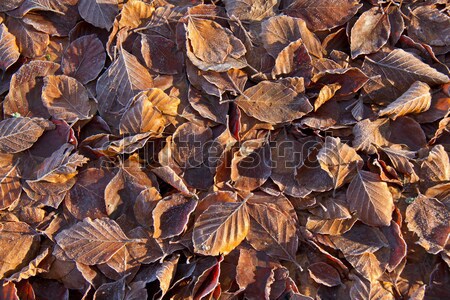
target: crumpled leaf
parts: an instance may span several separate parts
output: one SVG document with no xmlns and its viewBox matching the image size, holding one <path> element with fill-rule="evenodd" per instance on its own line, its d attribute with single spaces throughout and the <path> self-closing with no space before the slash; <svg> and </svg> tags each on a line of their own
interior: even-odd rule
<svg viewBox="0 0 450 300">
<path fill-rule="evenodd" d="M 333 178 L 334 184 L 334 190 L 351 180 L 351 177 L 355 175 L 363 163 L 362 158 L 358 155 L 354 149 L 346 144 L 341 143 L 339 138 L 326 137 L 324 145 L 320 150 L 317 157 L 322 169 L 323 169 Z"/>
</svg>

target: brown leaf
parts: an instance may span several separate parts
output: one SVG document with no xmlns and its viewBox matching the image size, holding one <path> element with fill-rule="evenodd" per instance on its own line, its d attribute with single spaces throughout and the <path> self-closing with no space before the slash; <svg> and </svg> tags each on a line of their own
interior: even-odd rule
<svg viewBox="0 0 450 300">
<path fill-rule="evenodd" d="M 296 260 L 296 254 L 298 246 L 298 237 L 296 233 L 296 224 L 294 220 L 284 213 L 275 205 L 263 203 L 254 203 L 248 202 L 248 211 L 250 218 L 250 229 L 247 236 L 247 240 L 256 250 L 265 252 L 268 255 L 274 258 L 290 261 L 299 266 Z"/>
<path fill-rule="evenodd" d="M 364 72 L 370 76 L 374 76 L 381 75 L 382 87 L 377 89 L 376 93 L 384 92 L 389 97 L 395 98 L 398 97 L 408 89 L 414 82 L 419 81 L 426 83 L 429 85 L 437 85 L 446 83 L 450 81 L 449 77 L 439 72 L 423 62 L 418 58 L 412 54 L 401 49 L 396 49 L 388 53 L 378 53 L 370 58 L 366 56 L 362 68 Z M 366 86 L 365 90 L 369 93 L 370 86 Z M 375 91 L 373 97 L 376 97 Z"/>
<path fill-rule="evenodd" d="M 426 160 L 424 160 L 421 166 L 421 180 L 425 181 L 428 180 L 432 182 L 438 182 L 450 180 L 450 165 L 449 156 L 442 145 L 436 145 L 430 152 Z"/>
<path fill-rule="evenodd" d="M 283 11 L 288 15 L 304 19 L 311 30 L 320 31 L 334 28 L 347 22 L 350 18 L 354 16 L 358 10 L 363 5 L 358 2 L 360 1 L 352 0 L 288 0 Z"/>
<path fill-rule="evenodd" d="M 210 128 L 201 126 L 188 122 L 179 126 L 173 135 L 173 156 L 180 166 L 184 168 L 196 167 L 203 163 L 207 153 L 207 142 L 212 139 L 212 132 Z"/>
<path fill-rule="evenodd" d="M 41 99 L 41 97 L 43 82 L 39 77 L 41 77 L 54 74 L 60 67 L 57 63 L 42 61 L 32 61 L 29 63 L 24 65 L 11 77 L 10 90 L 3 104 L 4 113 L 10 115 L 17 113 L 23 116 L 28 116 L 49 117 L 48 111 L 43 105 L 41 101 L 36 101 L 36 99 Z"/>
<path fill-rule="evenodd" d="M 19 161 L 15 161 L 12 155 L 6 155 L 2 154 L 0 157 L 0 210 L 6 209 L 16 201 L 20 198 L 21 192 L 20 172 L 18 167 Z"/>
<path fill-rule="evenodd" d="M 224 0 L 226 12 L 230 17 L 233 16 L 237 17 L 240 21 L 260 21 L 275 14 L 276 8 L 279 3 L 275 0 L 268 0 L 270 1 L 262 0 Z"/>
<path fill-rule="evenodd" d="M 112 172 L 105 168 L 88 167 L 79 173 L 75 185 L 70 190 L 65 199 L 65 205 L 71 214 L 77 219 L 82 220 L 87 217 L 94 218 L 99 218 L 107 216 L 104 192 L 108 184 L 113 177 Z"/>
<path fill-rule="evenodd" d="M 177 114 L 177 108 L 180 102 L 179 98 L 167 96 L 162 90 L 156 88 L 152 88 L 135 96 L 127 106 L 120 122 L 120 133 L 137 133 L 150 132 L 154 135 L 161 134 L 165 127 L 171 123 Z"/>
<path fill-rule="evenodd" d="M 394 120 L 398 117 L 413 113 L 420 113 L 429 109 L 431 104 L 431 100 L 430 87 L 426 83 L 418 82 L 414 82 L 408 90 L 397 99 L 379 112 L 379 116 L 384 116 L 388 115 Z"/>
<path fill-rule="evenodd" d="M 125 3 L 126 4 L 122 7 L 119 24 L 119 28 L 127 27 L 131 29 L 137 28 L 143 23 L 151 17 L 155 9 L 153 6 L 141 1 L 136 1 L 132 0 Z"/>
<path fill-rule="evenodd" d="M 97 27 L 104 28 L 108 30 L 112 27 L 114 19 L 118 13 L 118 0 L 80 0 L 78 6 L 78 10 L 81 16 L 84 20 Z"/>
<path fill-rule="evenodd" d="M 13 64 L 17 61 L 20 55 L 19 49 L 16 43 L 16 39 L 14 35 L 8 32 L 8 28 L 4 24 L 0 24 L 0 69 L 4 72 Z"/>
<path fill-rule="evenodd" d="M 88 92 L 80 82 L 73 78 L 65 75 L 49 75 L 44 78 L 44 84 L 42 92 L 42 100 L 44 105 L 48 110 L 51 116 L 57 119 L 62 119 L 70 123 L 80 120 L 87 119 L 91 117 L 90 111 L 91 107 L 89 100 Z"/>
<path fill-rule="evenodd" d="M 333 83 L 335 84 L 325 85 L 321 88 L 318 96 L 314 103 L 314 111 L 317 111 L 319 107 L 320 107 L 326 102 L 332 98 L 333 98 L 336 93 L 342 86 L 338 83 Z"/>
<path fill-rule="evenodd" d="M 407 223 L 409 230 L 417 234 L 419 238 L 418 242 L 428 253 L 437 254 L 443 250 L 448 241 L 450 232 L 450 226 L 448 221 L 450 217 L 450 212 L 448 207 L 435 198 L 430 198 L 420 195 L 414 200 L 414 202 L 407 207 L 405 220 Z"/>
<path fill-rule="evenodd" d="M 44 55 L 47 47 L 50 42 L 49 35 L 36 30 L 31 26 L 24 23 L 23 20 L 14 18 L 8 18 L 6 25 L 8 28 L 10 33 L 14 35 L 20 52 L 23 56 L 33 58 L 38 57 Z"/>
<path fill-rule="evenodd" d="M 336 269 L 326 263 L 320 262 L 319 263 L 315 263 L 310 265 L 308 269 L 310 275 L 317 283 L 322 284 L 329 287 L 337 286 L 341 284 L 341 280 L 339 274 Z"/>
<path fill-rule="evenodd" d="M 262 22 L 262 28 L 261 37 L 264 47 L 273 58 L 277 58 L 280 52 L 291 43 L 301 39 L 306 47 L 306 48 L 310 54 L 318 58 L 322 58 L 322 47 L 317 37 L 307 28 L 305 23 L 302 19 L 289 17 L 290 16 L 274 16 Z"/>
<path fill-rule="evenodd" d="M 351 55 L 353 59 L 362 54 L 369 54 L 377 51 L 387 43 L 390 33 L 391 28 L 388 16 L 388 14 L 378 7 L 373 7 L 361 15 L 356 22 L 351 31 L 351 38 L 350 42 L 351 48 Z"/>
<path fill-rule="evenodd" d="M 194 225 L 193 234 L 194 251 L 199 254 L 215 256 L 222 254 L 226 255 L 241 243 L 245 238 L 249 231 L 250 222 L 246 202 L 231 202 L 227 203 L 214 204 L 210 206 L 199 216 Z"/>
<path fill-rule="evenodd" d="M 433 5 L 424 5 L 416 8 L 410 13 L 411 19 L 407 29 L 412 38 L 419 41 L 434 47 L 442 47 L 450 45 L 450 41 L 447 37 L 450 35 L 449 26 L 450 19 L 448 15 L 442 12 L 436 7 Z"/>
<path fill-rule="evenodd" d="M 42 119 L 34 118 L 27 118 L 20 117 L 16 118 L 11 118 L 1 121 L 0 122 L 0 152 L 7 153 L 17 153 L 30 148 L 38 139 L 42 135 L 46 129 L 51 129 L 53 124 Z"/>
<path fill-rule="evenodd" d="M 163 199 L 158 202 L 152 213 L 153 217 L 154 234 L 153 235 L 154 238 L 160 238 L 164 239 L 180 235 L 186 228 L 190 215 L 195 209 L 197 205 L 197 201 L 193 198 L 188 199 L 176 193 L 175 195 Z"/>
<path fill-rule="evenodd" d="M 325 234 L 333 236 L 334 235 L 341 235 L 345 233 L 350 230 L 357 220 L 356 216 L 351 218 L 345 219 L 333 219 L 325 220 L 319 217 L 311 216 L 307 219 L 306 228 L 311 231 L 316 233 Z"/>
<path fill-rule="evenodd" d="M 346 144 L 341 143 L 340 138 L 326 137 L 324 145 L 320 150 L 317 157 L 322 169 L 326 171 L 333 179 L 335 189 L 350 181 L 357 171 L 362 166 L 363 162 L 362 158 L 358 155 L 354 149 Z"/>
<path fill-rule="evenodd" d="M 358 218 L 365 223 L 372 226 L 389 226 L 392 218 L 392 212 L 394 208 L 393 198 L 386 183 L 381 181 L 379 175 L 366 171 L 360 170 L 349 185 L 347 192 L 347 197 L 351 211 L 355 211 Z"/>
<path fill-rule="evenodd" d="M 0 3 L 0 12 L 10 11 L 11 10 L 15 9 L 21 5 L 24 0 L 11 0 L 9 1 Z"/>
<path fill-rule="evenodd" d="M 94 35 L 86 35 L 88 36 L 83 36 L 73 41 L 66 49 L 62 59 L 61 68 L 64 74 L 72 77 L 85 84 L 95 79 L 102 70 L 105 63 L 106 55 L 102 42 Z"/>
<path fill-rule="evenodd" d="M 117 120 L 121 110 L 126 107 L 132 97 L 136 96 L 141 90 L 146 90 L 153 87 L 153 80 L 149 72 L 139 62 L 134 56 L 122 49 L 118 57 L 98 80 L 96 86 L 99 114 L 108 122 L 113 122 L 109 125 L 117 125 Z"/>
<path fill-rule="evenodd" d="M 230 30 L 223 27 L 218 23 L 214 21 L 189 17 L 186 29 L 186 40 L 187 56 L 195 66 L 202 70 L 207 71 L 225 72 L 233 68 L 240 69 L 246 66 L 246 62 L 244 57 L 246 50 L 244 46 L 240 40 L 233 36 Z M 209 37 L 214 36 L 214 39 Z"/>
<path fill-rule="evenodd" d="M 56 151 L 49 157 L 44 160 L 39 166 L 36 171 L 36 178 L 32 181 L 45 181 L 55 183 L 62 183 L 72 178 L 77 175 L 77 168 L 83 165 L 88 162 L 88 159 L 82 155 L 76 153 L 70 154 L 74 150 L 74 146 L 70 144 L 63 144 L 61 148 Z"/>
<path fill-rule="evenodd" d="M 378 119 L 374 121 L 368 119 L 358 122 L 353 128 L 353 133 L 355 137 L 352 144 L 357 150 L 359 150 L 372 154 L 376 152 L 376 147 L 373 145 L 380 146 L 387 146 L 391 143 L 386 139 L 389 138 L 390 134 L 389 122 L 388 119 Z"/>
<path fill-rule="evenodd" d="M 128 238 L 116 222 L 108 218 L 94 219 L 86 218 L 83 222 L 79 222 L 70 228 L 62 231 L 56 235 L 55 240 L 58 245 L 62 248 L 68 257 L 78 262 L 88 265 L 93 265 L 107 262 L 111 257 L 128 243 L 133 242 L 133 240 Z"/>
<path fill-rule="evenodd" d="M 125 278 L 122 279 L 114 282 L 102 284 L 96 291 L 93 296 L 93 300 L 122 300 L 124 299 L 125 291 Z"/>
<path fill-rule="evenodd" d="M 269 144 L 259 140 L 249 140 L 244 143 L 239 151 L 234 154 L 231 164 L 231 173 L 230 177 L 234 182 L 234 187 L 239 190 L 247 191 L 251 191 L 261 186 L 268 179 L 271 174 L 271 150 Z"/>
<path fill-rule="evenodd" d="M 1 243 L 0 252 L 0 257 L 2 257 L 0 264 L 0 277 L 3 278 L 10 275 L 16 271 L 27 265 L 29 261 L 33 258 L 33 255 L 37 252 L 40 238 L 38 234 L 28 224 L 21 222 L 0 222 L 0 245 Z"/>
<path fill-rule="evenodd" d="M 306 97 L 298 94 L 293 90 L 279 83 L 264 81 L 252 87 L 245 90 L 244 94 L 235 99 L 236 102 L 245 113 L 261 121 L 274 124 L 288 122 L 301 117 L 314 109 Z"/>
<path fill-rule="evenodd" d="M 288 45 L 280 52 L 276 58 L 274 67 L 272 71 L 272 77 L 283 75 L 295 77 L 303 77 L 308 82 L 312 75 L 312 71 L 311 58 L 302 40 L 300 38 L 298 41 L 292 42 Z"/>
</svg>

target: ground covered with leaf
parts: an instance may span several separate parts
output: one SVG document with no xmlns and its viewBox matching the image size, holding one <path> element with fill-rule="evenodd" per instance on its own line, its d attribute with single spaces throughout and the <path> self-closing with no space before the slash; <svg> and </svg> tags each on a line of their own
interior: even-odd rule
<svg viewBox="0 0 450 300">
<path fill-rule="evenodd" d="M 450 113 L 450 19 L 447 1 L 341 0 L 6 0 L 0 2 L 0 204 L 0 299 L 94 299 L 98 300 L 199 299 L 450 299 Z"/>
</svg>

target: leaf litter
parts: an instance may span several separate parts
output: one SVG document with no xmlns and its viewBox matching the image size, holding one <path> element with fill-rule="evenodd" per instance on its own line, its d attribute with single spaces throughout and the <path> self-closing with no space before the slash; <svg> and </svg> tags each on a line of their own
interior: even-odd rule
<svg viewBox="0 0 450 300">
<path fill-rule="evenodd" d="M 450 288 L 450 114 L 450 19 L 447 1 L 299 0 L 224 0 L 220 1 L 180 0 L 17 0 L 0 2 L 0 160 L 0 299 L 449 299 Z"/>
</svg>

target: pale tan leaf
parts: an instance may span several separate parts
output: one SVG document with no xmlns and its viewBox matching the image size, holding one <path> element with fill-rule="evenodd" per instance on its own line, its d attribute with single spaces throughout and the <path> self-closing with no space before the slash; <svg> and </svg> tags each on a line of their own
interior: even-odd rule
<svg viewBox="0 0 450 300">
<path fill-rule="evenodd" d="M 189 17 L 188 23 L 186 27 L 186 41 L 187 55 L 193 64 L 200 69 L 204 71 L 209 71 L 224 72 L 233 68 L 240 69 L 247 65 L 244 56 L 246 52 L 246 48 L 240 40 L 233 36 L 232 32 L 228 29 L 223 27 L 214 21 Z"/>
<path fill-rule="evenodd" d="M 335 94 L 342 86 L 338 83 L 332 83 L 334 84 L 325 85 L 322 87 L 314 103 L 314 111 L 317 111 L 321 106 L 332 98 L 333 98 Z"/>
<path fill-rule="evenodd" d="M 355 149 L 341 142 L 339 138 L 326 137 L 324 145 L 320 150 L 317 157 L 322 169 L 326 171 L 333 179 L 335 189 L 350 181 L 357 171 L 363 164 L 362 158 L 356 153 Z"/>
<path fill-rule="evenodd" d="M 301 117 L 314 109 L 306 97 L 298 94 L 293 90 L 280 83 L 264 81 L 252 87 L 245 90 L 244 94 L 235 99 L 236 102 L 245 113 L 261 121 L 274 124 L 288 122 Z"/>
<path fill-rule="evenodd" d="M 300 18 L 293 18 L 288 16 L 278 15 L 280 16 L 275 16 L 263 21 L 261 25 L 262 27 L 261 39 L 263 43 L 264 47 L 273 58 L 277 58 L 278 54 L 287 46 L 291 43 L 301 39 L 306 47 L 309 53 L 317 58 L 322 58 L 322 47 L 317 37 L 306 27 L 306 23 Z"/>
<path fill-rule="evenodd" d="M 387 43 L 390 33 L 391 28 L 388 15 L 384 10 L 378 7 L 374 7 L 369 10 L 364 12 L 357 20 L 351 31 L 351 38 L 350 42 L 352 59 L 360 55 L 374 53 Z"/>
<path fill-rule="evenodd" d="M 0 257 L 2 258 L 0 262 L 0 278 L 3 278 L 26 266 L 36 253 L 39 247 L 39 236 L 28 224 L 21 222 L 0 222 Z"/>
<path fill-rule="evenodd" d="M 250 222 L 246 202 L 240 202 L 234 203 L 231 202 L 227 203 L 214 204 L 208 207 L 199 217 L 195 223 L 193 231 L 193 240 L 195 253 L 214 256 L 222 254 L 226 255 L 239 245 L 245 238 L 249 232 Z"/>
<path fill-rule="evenodd" d="M 131 29 L 138 28 L 143 23 L 151 17 L 155 9 L 153 6 L 146 3 L 142 1 L 136 0 L 132 0 L 127 2 L 126 2 L 121 11 L 119 23 L 119 28 L 127 27 Z"/>
<path fill-rule="evenodd" d="M 427 158 L 423 162 L 421 166 L 421 180 L 426 181 L 438 182 L 450 180 L 450 163 L 449 156 L 442 145 L 436 145 L 430 152 Z"/>
<path fill-rule="evenodd" d="M 431 98 L 430 87 L 426 83 L 418 82 L 414 82 L 408 90 L 397 99 L 379 112 L 379 116 L 385 116 L 387 115 L 394 120 L 398 117 L 413 113 L 420 113 L 426 111 L 430 108 L 431 102 Z"/>
<path fill-rule="evenodd" d="M 122 117 L 120 124 L 120 133 L 136 133 L 151 132 L 156 135 L 161 133 L 167 125 L 174 121 L 174 118 L 177 114 L 177 110 L 180 100 L 175 97 L 169 96 L 161 90 L 157 88 L 153 88 L 146 91 L 141 92 L 133 98 Z"/>
<path fill-rule="evenodd" d="M 311 58 L 302 40 L 300 38 L 299 40 L 292 42 L 285 47 L 277 56 L 275 61 L 275 65 L 272 71 L 272 78 L 280 75 L 284 75 L 292 77 L 302 77 L 309 81 L 312 75 L 312 71 Z"/>
<path fill-rule="evenodd" d="M 288 15 L 300 18 L 306 21 L 307 25 L 311 30 L 318 31 L 330 29 L 346 23 L 349 19 L 355 15 L 358 10 L 362 5 L 358 0 L 288 0 L 283 11 Z"/>
<path fill-rule="evenodd" d="M 78 262 L 88 265 L 100 264 L 108 261 L 111 257 L 128 243 L 134 241 L 127 237 L 119 226 L 115 221 L 108 218 L 94 219 L 87 218 L 82 221 L 56 235 L 55 240 L 58 245 L 62 248 L 68 257 Z"/>
<path fill-rule="evenodd" d="M 4 72 L 13 64 L 17 61 L 20 55 L 19 49 L 16 43 L 16 39 L 14 35 L 8 32 L 8 28 L 4 24 L 0 24 L 0 69 Z"/>
<path fill-rule="evenodd" d="M 225 8 L 229 17 L 233 16 L 237 17 L 240 21 L 260 21 L 266 18 L 274 15 L 278 4 L 278 0 L 224 0 Z"/>
<path fill-rule="evenodd" d="M 89 100 L 88 92 L 83 85 L 74 78 L 64 75 L 49 75 L 44 78 L 44 86 L 42 92 L 42 100 L 44 105 L 48 110 L 51 116 L 57 119 L 62 119 L 69 123 L 90 118 L 92 116 L 90 113 L 91 107 Z"/>
<path fill-rule="evenodd" d="M 405 220 L 407 223 L 409 230 L 417 234 L 419 238 L 418 243 L 430 253 L 435 254 L 442 252 L 449 239 L 450 233 L 450 225 L 449 221 L 450 217 L 450 211 L 448 207 L 438 200 L 434 198 L 429 198 L 420 194 L 414 201 L 414 202 L 407 207 Z"/>
<path fill-rule="evenodd" d="M 394 208 L 393 198 L 386 183 L 381 181 L 381 179 L 379 175 L 366 171 L 360 170 L 349 185 L 347 192 L 347 197 L 351 211 L 355 211 L 358 218 L 365 223 L 372 226 L 389 226 L 392 219 L 392 212 Z"/>
<path fill-rule="evenodd" d="M 362 275 L 371 282 L 376 282 L 379 278 L 384 272 L 387 265 L 387 261 L 389 257 L 389 248 L 383 248 L 373 253 L 364 253 L 360 255 L 349 255 L 345 257 L 353 267 Z"/>
<path fill-rule="evenodd" d="M 0 152 L 7 153 L 17 153 L 25 150 L 31 147 L 39 138 L 43 134 L 45 130 L 52 127 L 45 128 L 45 122 L 40 122 L 39 120 L 45 121 L 43 119 L 37 119 L 20 117 L 18 118 L 11 118 L 0 121 Z"/>
<path fill-rule="evenodd" d="M 118 0 L 80 0 L 78 6 L 78 10 L 82 18 L 89 23 L 97 27 L 104 28 L 110 30 L 113 24 L 114 19 L 118 13 Z"/>
<path fill-rule="evenodd" d="M 323 219 L 319 217 L 309 216 L 306 225 L 307 229 L 315 233 L 325 234 L 330 235 L 339 235 L 343 234 L 349 230 L 350 230 L 357 220 L 355 217 L 346 219 Z"/>
</svg>

